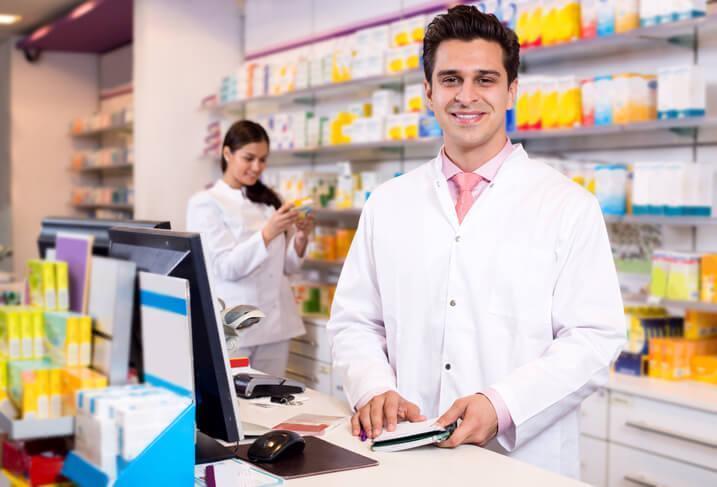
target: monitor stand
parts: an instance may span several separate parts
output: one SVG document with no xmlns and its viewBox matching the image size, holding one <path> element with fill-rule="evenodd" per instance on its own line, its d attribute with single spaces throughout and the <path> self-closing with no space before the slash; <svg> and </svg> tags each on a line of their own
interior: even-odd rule
<svg viewBox="0 0 717 487">
<path fill-rule="evenodd" d="M 222 445 L 216 440 L 205 434 L 199 431 L 196 432 L 195 457 L 195 465 L 217 462 L 236 457 L 232 450 Z"/>
</svg>

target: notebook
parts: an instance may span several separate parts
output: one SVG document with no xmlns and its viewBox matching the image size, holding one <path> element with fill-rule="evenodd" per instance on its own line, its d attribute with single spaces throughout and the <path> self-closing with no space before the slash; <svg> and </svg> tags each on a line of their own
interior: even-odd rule
<svg viewBox="0 0 717 487">
<path fill-rule="evenodd" d="M 371 447 L 372 451 L 387 452 L 391 452 L 400 451 L 441 442 L 449 438 L 457 426 L 457 423 L 453 423 L 444 428 L 436 424 L 438 418 L 434 418 L 423 422 L 404 422 L 397 425 L 395 430 L 391 432 L 385 431 L 380 435 L 374 439 Z"/>
<path fill-rule="evenodd" d="M 89 286 L 92 254 L 92 250 L 94 239 L 93 235 L 84 235 L 65 233 L 58 233 L 56 240 L 55 258 L 60 261 L 64 261 L 68 263 L 70 304 L 70 310 L 79 313 L 86 314 L 88 306 Z"/>
<path fill-rule="evenodd" d="M 237 457 L 243 460 L 256 465 L 263 470 L 286 479 L 298 478 L 361 468 L 374 466 L 378 466 L 378 461 L 358 454 L 313 436 L 305 436 L 305 449 L 302 454 L 288 457 L 273 463 L 259 463 L 251 462 L 248 458 L 248 450 L 251 445 L 239 445 L 237 453 Z"/>
</svg>

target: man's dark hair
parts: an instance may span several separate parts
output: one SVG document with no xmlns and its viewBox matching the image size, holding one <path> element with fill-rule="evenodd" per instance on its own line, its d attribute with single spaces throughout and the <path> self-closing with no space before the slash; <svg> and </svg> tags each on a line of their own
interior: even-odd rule
<svg viewBox="0 0 717 487">
<path fill-rule="evenodd" d="M 474 6 L 460 5 L 450 9 L 444 14 L 437 15 L 430 23 L 426 29 L 423 44 L 423 61 L 426 80 L 431 84 L 436 52 L 441 42 L 451 40 L 471 41 L 477 39 L 496 42 L 501 46 L 503 53 L 503 62 L 508 78 L 509 85 L 517 78 L 520 61 L 519 56 L 520 45 L 517 36 L 514 31 L 502 24 L 495 15 L 482 13 Z"/>
</svg>

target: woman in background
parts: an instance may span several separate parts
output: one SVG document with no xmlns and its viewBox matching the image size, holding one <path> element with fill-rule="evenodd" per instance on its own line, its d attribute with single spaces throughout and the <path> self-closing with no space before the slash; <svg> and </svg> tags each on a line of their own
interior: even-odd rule
<svg viewBox="0 0 717 487">
<path fill-rule="evenodd" d="M 290 339 L 306 332 L 298 312 L 287 276 L 299 272 L 306 251 L 309 235 L 313 228 L 313 218 L 301 217 L 290 202 L 283 204 L 277 194 L 259 180 L 266 167 L 270 143 L 268 135 L 260 125 L 248 120 L 242 120 L 233 124 L 225 135 L 222 147 L 222 177 L 212 187 L 193 196 L 188 203 L 187 224 L 188 230 L 201 233 L 214 281 L 217 296 L 230 306 L 245 304 L 256 306 L 267 315 L 261 322 L 240 332 L 239 340 L 242 348 L 231 355 L 249 357 L 251 367 L 271 375 L 283 376 L 287 365 Z"/>
</svg>

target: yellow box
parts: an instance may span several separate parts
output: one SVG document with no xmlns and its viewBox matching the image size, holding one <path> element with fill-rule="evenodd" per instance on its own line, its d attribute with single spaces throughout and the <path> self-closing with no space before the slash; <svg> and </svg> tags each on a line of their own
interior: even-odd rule
<svg viewBox="0 0 717 487">
<path fill-rule="evenodd" d="M 49 370 L 49 391 L 50 395 L 49 400 L 50 417 L 56 418 L 63 416 L 63 403 L 62 374 L 62 369 L 56 368 Z"/>
<path fill-rule="evenodd" d="M 23 418 L 32 418 L 37 417 L 37 380 L 35 371 L 31 370 L 27 370 L 21 373 L 22 387 L 22 405 L 21 412 Z"/>
<path fill-rule="evenodd" d="M 35 372 L 36 380 L 37 413 L 37 417 L 43 419 L 50 418 L 50 411 L 49 404 L 50 396 L 49 373 L 49 369 L 40 369 Z"/>
<path fill-rule="evenodd" d="M 71 366 L 75 366 L 79 365 L 79 340 L 80 318 L 79 316 L 69 316 L 67 319 L 66 352 L 67 364 L 65 365 Z"/>
<path fill-rule="evenodd" d="M 57 261 L 55 264 L 56 289 L 57 295 L 57 305 L 56 307 L 58 311 L 69 311 L 69 274 L 67 262 Z"/>
<path fill-rule="evenodd" d="M 706 254 L 701 257 L 700 276 L 701 283 L 700 290 L 700 297 L 701 301 L 713 303 L 717 302 L 717 254 Z"/>
<path fill-rule="evenodd" d="M 44 338 L 45 334 L 44 327 L 44 313 L 40 310 L 32 310 L 32 327 L 33 349 L 33 357 L 36 359 L 40 359 L 45 356 L 44 347 Z"/>
<path fill-rule="evenodd" d="M 684 337 L 688 339 L 697 339 L 713 337 L 717 336 L 717 314 L 711 313 L 706 313 L 693 310 L 687 310 L 685 314 L 684 327 Z"/>
<path fill-rule="evenodd" d="M 55 310 L 57 307 L 57 302 L 56 279 L 55 272 L 56 266 L 55 262 L 49 261 L 42 261 L 42 285 L 44 304 L 45 310 Z"/>
<path fill-rule="evenodd" d="M 21 359 L 31 359 L 34 357 L 33 348 L 33 326 L 32 315 L 29 309 L 23 308 L 18 310 L 21 325 L 20 328 L 20 341 L 21 345 L 20 350 Z"/>
<path fill-rule="evenodd" d="M 28 277 L 29 299 L 31 306 L 44 307 L 44 300 L 42 278 L 43 280 L 42 265 L 42 261 L 38 259 L 33 259 L 28 261 Z"/>
<path fill-rule="evenodd" d="M 79 332 L 78 336 L 79 350 L 79 365 L 84 366 L 89 366 L 91 362 L 92 329 L 92 318 L 89 316 L 81 316 L 79 319 Z"/>
</svg>

